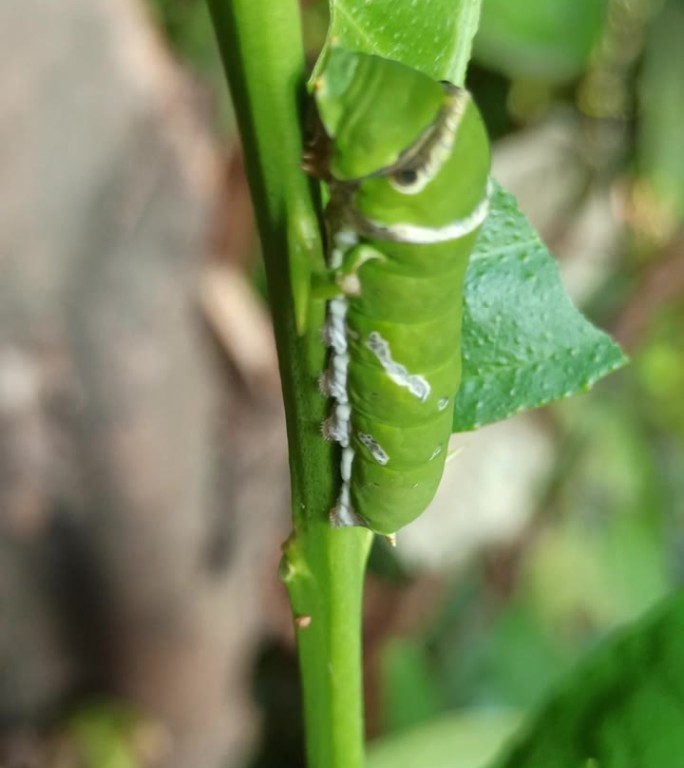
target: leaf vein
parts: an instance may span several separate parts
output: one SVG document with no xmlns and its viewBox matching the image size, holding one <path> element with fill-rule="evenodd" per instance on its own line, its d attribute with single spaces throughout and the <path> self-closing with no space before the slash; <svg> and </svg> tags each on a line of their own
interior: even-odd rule
<svg viewBox="0 0 684 768">
<path fill-rule="evenodd" d="M 382 50 L 377 37 L 371 36 L 366 30 L 346 7 L 343 3 L 338 2 L 333 6 L 336 13 L 342 12 L 345 17 L 348 24 L 354 31 L 364 42 L 368 46 L 369 51 L 384 58 L 389 58 L 388 54 Z"/>
</svg>

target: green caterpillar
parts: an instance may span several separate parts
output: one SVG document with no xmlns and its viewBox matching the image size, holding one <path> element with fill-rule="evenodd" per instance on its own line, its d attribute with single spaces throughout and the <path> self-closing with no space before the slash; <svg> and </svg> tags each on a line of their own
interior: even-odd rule
<svg viewBox="0 0 684 768">
<path fill-rule="evenodd" d="M 385 58 L 333 48 L 312 88 L 319 124 L 317 136 L 305 158 L 308 171 L 327 182 L 330 196 L 326 211 L 329 245 L 328 263 L 334 285 L 324 337 L 331 350 L 329 368 L 322 378 L 322 391 L 333 400 L 332 414 L 323 427 L 325 436 L 341 444 L 341 491 L 330 521 L 337 526 L 365 524 L 379 534 L 390 535 L 420 515 L 432 499 L 442 476 L 461 373 L 460 343 L 463 281 L 477 231 L 488 214 L 489 142 L 479 112 L 467 91 Z"/>
</svg>

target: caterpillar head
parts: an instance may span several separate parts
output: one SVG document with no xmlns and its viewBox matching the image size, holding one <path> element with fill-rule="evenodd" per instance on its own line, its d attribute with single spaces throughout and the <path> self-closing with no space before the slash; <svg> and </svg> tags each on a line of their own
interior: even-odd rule
<svg viewBox="0 0 684 768">
<path fill-rule="evenodd" d="M 327 176 L 330 181 L 353 191 L 352 205 L 362 217 L 388 222 L 397 221 L 439 226 L 469 212 L 484 197 L 489 171 L 489 148 L 487 135 L 478 110 L 467 91 L 447 83 L 440 83 L 405 65 L 372 55 L 332 49 L 321 74 L 314 84 L 314 93 L 320 121 L 327 138 Z"/>
<path fill-rule="evenodd" d="M 413 144 L 428 129 L 444 100 L 442 86 L 424 74 L 396 62 L 373 55 L 351 52 L 338 48 L 329 51 L 324 68 L 314 83 L 314 96 L 322 125 L 333 144 L 330 160 L 330 173 L 336 180 L 349 181 L 365 178 L 395 164 L 405 149 Z"/>
</svg>

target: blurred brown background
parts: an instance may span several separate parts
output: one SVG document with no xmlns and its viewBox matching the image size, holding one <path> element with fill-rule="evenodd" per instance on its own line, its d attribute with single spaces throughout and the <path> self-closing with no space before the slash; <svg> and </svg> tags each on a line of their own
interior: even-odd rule
<svg viewBox="0 0 684 768">
<path fill-rule="evenodd" d="M 1 768 L 282 767 L 302 765 L 296 664 L 285 595 L 277 580 L 279 546 L 289 530 L 286 449 L 274 349 L 241 153 L 203 0 L 27 0 L 0 5 L 0 762 Z M 632 365 L 590 394 L 456 439 L 460 452 L 431 511 L 402 534 L 396 554 L 379 545 L 373 556 L 366 611 L 368 735 L 389 737 L 448 711 L 498 707 L 522 710 L 534 705 L 558 676 L 612 626 L 635 617 L 682 580 L 684 541 L 684 155 L 680 131 L 684 121 L 684 6 L 680 0 L 536 0 L 522 4 L 487 0 L 469 81 L 495 140 L 495 170 L 558 256 L 567 288 L 594 321 L 613 332 L 632 357 Z M 309 55 L 313 59 L 325 34 L 326 8 L 313 1 L 303 8 Z"/>
</svg>

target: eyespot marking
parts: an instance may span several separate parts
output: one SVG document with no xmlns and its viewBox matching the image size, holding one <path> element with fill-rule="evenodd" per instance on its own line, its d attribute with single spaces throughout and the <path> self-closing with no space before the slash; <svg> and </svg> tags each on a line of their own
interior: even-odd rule
<svg viewBox="0 0 684 768">
<path fill-rule="evenodd" d="M 395 174 L 395 179 L 398 184 L 405 186 L 409 186 L 416 182 L 418 175 L 418 170 L 411 168 L 407 168 L 402 170 Z"/>
<path fill-rule="evenodd" d="M 420 375 L 410 374 L 405 366 L 392 360 L 389 343 L 376 331 L 372 331 L 367 338 L 366 345 L 376 356 L 392 381 L 398 385 L 407 388 L 411 394 L 418 398 L 421 402 L 425 402 L 430 395 L 431 387 L 427 380 Z"/>
<path fill-rule="evenodd" d="M 390 184 L 398 191 L 405 194 L 413 194 L 422 191 L 426 183 L 422 176 L 426 175 L 421 173 L 420 169 L 412 167 L 405 167 L 393 173 L 389 178 Z"/>
<path fill-rule="evenodd" d="M 433 124 L 421 138 L 400 159 L 389 177 L 390 184 L 400 193 L 412 195 L 420 193 L 436 176 L 450 156 L 460 124 L 471 98 L 466 90 L 445 82 L 444 87 L 446 99 L 444 105 Z"/>
</svg>

